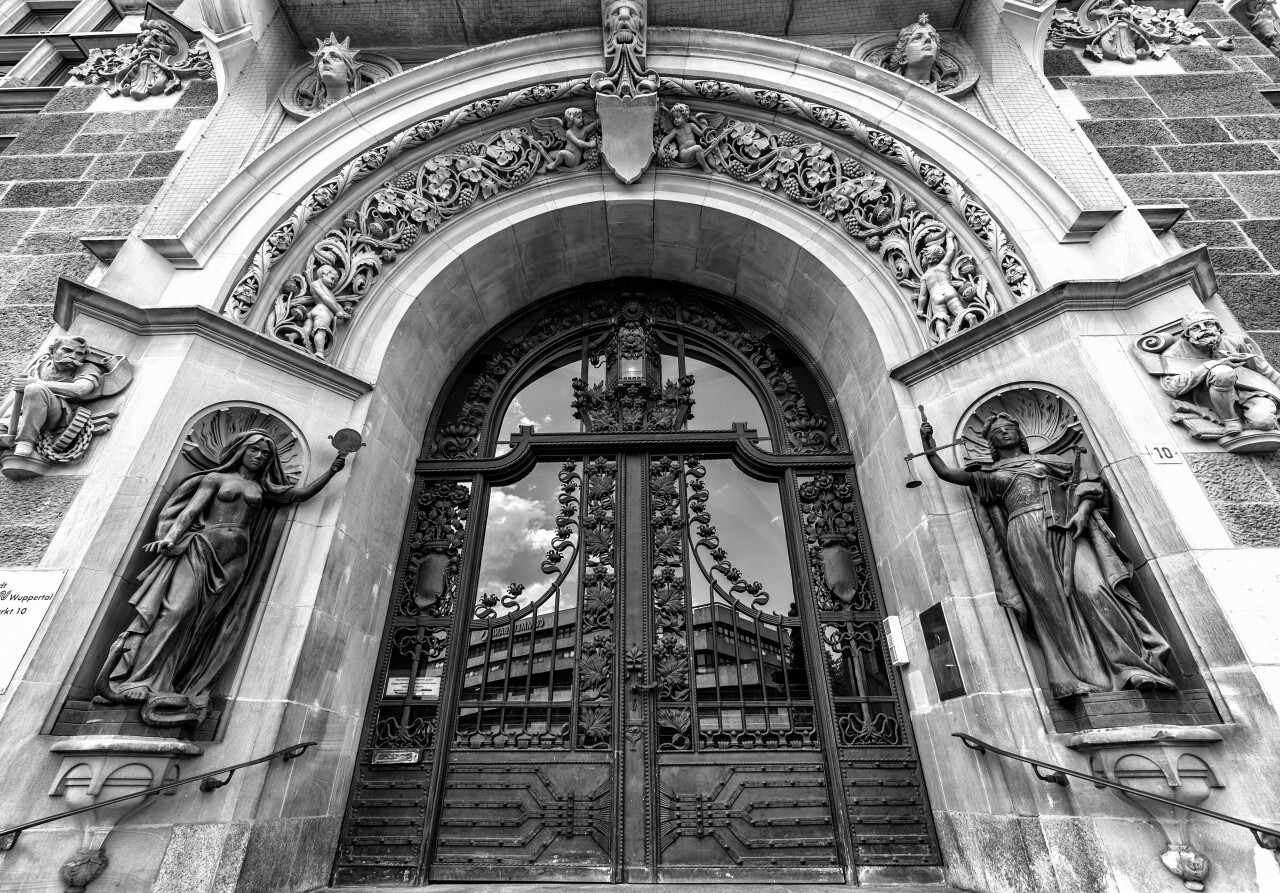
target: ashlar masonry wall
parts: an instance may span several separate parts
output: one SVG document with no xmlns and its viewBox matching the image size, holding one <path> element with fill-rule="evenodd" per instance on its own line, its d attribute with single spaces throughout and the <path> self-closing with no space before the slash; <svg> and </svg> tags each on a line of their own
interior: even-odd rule
<svg viewBox="0 0 1280 893">
<path fill-rule="evenodd" d="M 103 87 L 74 85 L 63 88 L 40 113 L 27 120 L 20 135 L 0 155 L 0 389 L 7 390 L 14 376 L 22 373 L 52 326 L 51 312 L 58 277 L 89 278 L 99 261 L 81 242 L 81 238 L 122 239 L 127 236 L 180 158 L 179 144 L 193 123 L 207 117 L 218 95 L 214 81 L 188 82 L 181 94 L 164 108 L 117 100 L 107 103 Z M 0 567 L 28 566 L 39 562 L 82 479 L 71 470 L 38 480 L 15 482 L 0 477 Z M 110 104 L 110 111 L 93 110 Z"/>
<path fill-rule="evenodd" d="M 1086 64 L 1074 49 L 1046 50 L 1043 69 L 1051 85 L 1077 99 L 1062 106 L 1084 110 L 1080 125 L 1133 201 L 1139 204 L 1183 203 L 1190 209 L 1171 231 L 1183 246 L 1208 245 L 1223 302 L 1274 363 L 1280 361 L 1280 113 L 1259 90 L 1280 83 L 1280 60 L 1216 2 L 1202 0 L 1190 16 L 1206 35 L 1194 45 L 1169 48 L 1175 66 L 1144 59 L 1127 66 Z M 1196 475 L 1238 546 L 1280 547 L 1280 462 L 1223 454 L 1196 454 L 1192 464 Z M 1234 50 L 1219 49 L 1219 41 L 1232 37 Z"/>
</svg>

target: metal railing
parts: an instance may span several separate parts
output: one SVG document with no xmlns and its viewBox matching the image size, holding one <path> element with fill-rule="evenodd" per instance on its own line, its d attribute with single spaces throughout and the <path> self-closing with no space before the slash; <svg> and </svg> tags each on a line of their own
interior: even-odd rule
<svg viewBox="0 0 1280 893">
<path fill-rule="evenodd" d="M 0 851 L 12 849 L 23 831 L 68 817 L 141 797 L 146 797 L 200 781 L 200 791 L 210 792 L 227 784 L 237 770 L 283 757 L 286 762 L 304 754 L 309 747 L 317 746 L 318 742 L 310 741 L 284 748 L 258 758 L 138 791 L 133 793 L 44 817 L 0 831 Z M 220 779 L 216 778 L 224 773 L 227 777 Z"/>
<path fill-rule="evenodd" d="M 1273 851 L 1280 851 L 1280 829 L 1275 829 L 1194 805 L 1184 804 L 1162 796 L 1150 793 L 1100 777 L 1080 772 L 1003 749 L 964 733 L 953 733 L 951 737 L 957 737 L 968 747 L 981 753 L 989 752 L 1032 765 L 1039 780 L 1063 786 L 1069 786 L 1068 776 L 1084 780 L 1098 787 L 1104 787 L 1225 822 L 1250 830 L 1261 848 Z M 1047 775 L 1040 772 L 1042 768 L 1050 771 Z"/>
</svg>

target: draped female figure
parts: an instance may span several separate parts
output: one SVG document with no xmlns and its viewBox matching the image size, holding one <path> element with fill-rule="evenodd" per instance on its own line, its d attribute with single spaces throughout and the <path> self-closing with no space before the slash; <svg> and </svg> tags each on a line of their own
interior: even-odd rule
<svg viewBox="0 0 1280 893">
<path fill-rule="evenodd" d="M 255 603 L 255 592 L 247 591 L 265 551 L 276 510 L 282 505 L 305 501 L 320 491 L 346 463 L 341 453 L 326 472 L 309 484 L 294 487 L 285 475 L 275 442 L 266 430 L 250 429 L 231 439 L 215 460 L 214 467 L 190 475 L 181 482 L 160 512 L 155 531 L 157 539 L 142 548 L 158 555 L 139 577 L 140 586 L 130 600 L 137 616 L 115 642 L 96 684 L 100 699 L 117 703 L 141 703 L 143 720 L 156 726 L 198 723 L 207 712 L 210 690 L 243 637 Z"/>
<path fill-rule="evenodd" d="M 951 468 L 934 452 L 927 455 L 931 467 L 941 480 L 970 488 L 979 501 L 979 528 L 989 558 L 1000 603 L 1012 610 L 1041 643 L 1052 697 L 1062 699 L 1123 689 L 1172 690 L 1176 687 L 1163 667 L 1170 653 L 1169 645 L 1147 618 L 1128 587 L 1133 572 L 1106 520 L 1108 495 L 1103 481 L 1080 474 L 1078 464 L 1059 455 L 1031 453 L 1018 421 L 1006 413 L 996 413 L 982 429 L 995 461 L 970 471 Z M 920 428 L 925 449 L 934 449 L 933 429 L 926 421 Z"/>
</svg>

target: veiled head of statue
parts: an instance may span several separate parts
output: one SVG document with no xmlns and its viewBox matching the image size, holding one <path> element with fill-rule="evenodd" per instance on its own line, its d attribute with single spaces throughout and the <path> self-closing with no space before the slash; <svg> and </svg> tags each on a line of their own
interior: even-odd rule
<svg viewBox="0 0 1280 893">
<path fill-rule="evenodd" d="M 1016 446 L 1024 453 L 1032 452 L 1017 419 L 1008 413 L 1001 412 L 993 415 L 985 423 L 983 427 L 983 437 L 994 451 L 999 448 L 1010 449 Z"/>
</svg>

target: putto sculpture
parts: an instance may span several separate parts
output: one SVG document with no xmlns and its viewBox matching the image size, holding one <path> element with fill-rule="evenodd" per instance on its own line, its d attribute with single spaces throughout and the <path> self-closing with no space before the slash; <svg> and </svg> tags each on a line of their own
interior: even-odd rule
<svg viewBox="0 0 1280 893">
<path fill-rule="evenodd" d="M 977 501 L 979 531 L 987 554 L 1000 604 L 1012 610 L 1041 644 L 1051 697 L 1066 701 L 1098 692 L 1176 690 L 1164 666 L 1172 650 L 1146 616 L 1130 589 L 1134 569 L 1120 549 L 1108 520 L 1111 507 L 1107 485 L 1084 465 L 1074 415 L 1060 398 L 1043 391 L 1041 400 L 1029 395 L 1001 400 L 1001 405 L 1016 412 L 984 406 L 978 410 L 980 433 L 972 438 L 985 446 L 986 460 L 959 469 L 948 466 L 937 453 L 932 425 L 923 420 L 920 434 L 930 467 L 942 481 L 969 488 Z M 1034 426 L 1038 445 L 1067 448 L 1072 455 L 1033 451 L 1026 428 Z"/>
<path fill-rule="evenodd" d="M 1195 439 L 1213 440 L 1229 452 L 1271 452 L 1280 450 L 1280 375 L 1263 356 L 1255 341 L 1243 334 L 1227 334 L 1211 311 L 1200 309 L 1184 316 L 1176 328 L 1143 336 L 1136 344 L 1137 354 L 1149 373 L 1159 377 L 1160 388 L 1174 400 L 1172 421 L 1182 424 Z"/>
<path fill-rule="evenodd" d="M 530 125 L 544 138 L 536 144 L 546 159 L 545 171 L 570 170 L 581 167 L 594 168 L 599 164 L 599 139 L 594 135 L 601 125 L 598 120 L 588 122 L 583 108 L 569 107 L 564 112 L 563 119 L 552 116 L 533 118 Z"/>
<path fill-rule="evenodd" d="M 66 336 L 54 339 L 47 351 L 39 355 L 23 375 L 14 379 L 12 389 L 0 404 L 0 452 L 9 451 L 0 461 L 5 477 L 20 479 L 42 476 L 51 465 L 71 462 L 83 457 L 94 437 L 110 430 L 115 411 L 95 411 L 90 403 L 120 392 L 131 382 L 133 372 L 124 356 L 109 356 L 92 348 L 82 337 Z"/>
<path fill-rule="evenodd" d="M 1051 20 L 1048 37 L 1053 47 L 1062 48 L 1069 43 L 1084 46 L 1084 55 L 1096 61 L 1115 60 L 1131 64 L 1141 58 L 1162 58 L 1167 52 L 1167 45 L 1187 44 L 1204 34 L 1204 30 L 1191 23 L 1180 8 L 1158 10 L 1154 7 L 1138 5 L 1129 0 L 1086 0 L 1077 10 L 1059 6 Z"/>
<path fill-rule="evenodd" d="M 394 76 L 402 71 L 400 64 L 391 57 L 381 53 L 352 49 L 350 36 L 340 42 L 332 32 L 323 40 L 317 39 L 317 49 L 311 53 L 312 61 L 294 70 L 286 81 L 279 94 L 279 100 L 289 115 L 299 120 L 311 117 L 360 90 Z"/>
<path fill-rule="evenodd" d="M 134 43 L 121 45 L 112 50 L 91 49 L 85 61 L 71 70 L 71 75 L 92 84 L 107 83 L 106 91 L 110 96 L 127 95 L 137 100 L 181 90 L 184 82 L 191 79 L 212 79 L 213 67 L 208 50 L 199 34 L 176 21 L 156 17 L 142 22 L 141 30 Z"/>
<path fill-rule="evenodd" d="M 662 134 L 658 141 L 655 149 L 660 164 L 666 167 L 689 167 L 698 166 L 708 173 L 712 173 L 713 169 L 708 158 L 708 153 L 720 141 L 713 135 L 722 128 L 726 118 L 723 114 L 715 113 L 694 114 L 686 103 L 677 103 L 669 108 L 661 106 L 659 112 L 659 128 Z"/>
<path fill-rule="evenodd" d="M 279 420 L 258 412 L 261 426 L 236 431 L 238 419 L 225 414 L 192 435 L 183 453 L 197 469 L 180 482 L 164 505 L 155 524 L 154 539 L 141 549 L 156 556 L 139 578 L 140 586 L 129 600 L 137 615 L 115 641 L 95 683 L 100 702 L 139 705 L 143 722 L 157 726 L 197 725 L 207 715 L 211 692 L 221 672 L 242 642 L 264 581 L 264 563 L 277 510 L 287 505 L 303 502 L 318 494 L 345 465 L 347 454 L 363 446 L 357 433 L 345 429 L 331 438 L 339 452 L 327 470 L 311 482 L 299 485 L 281 457 L 293 460 L 297 442 Z"/>
</svg>

